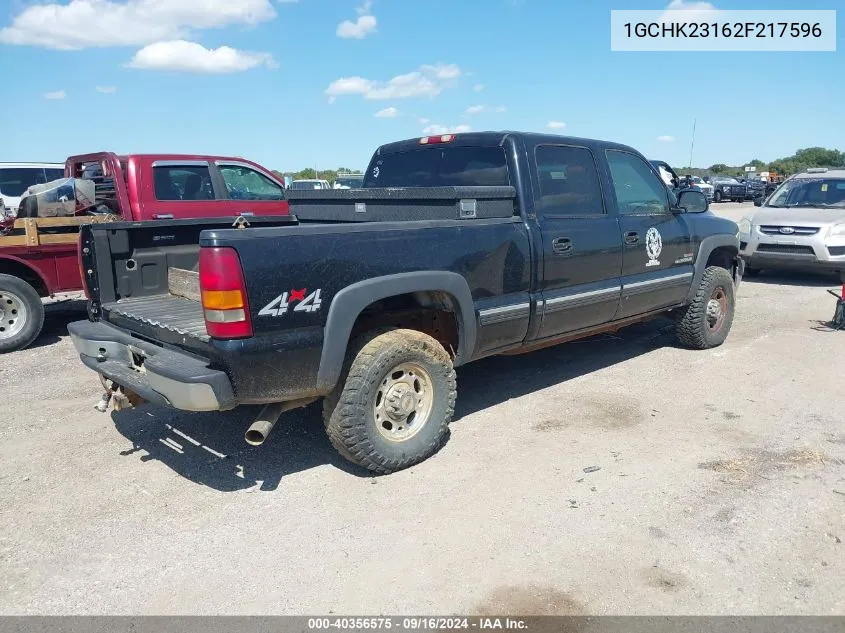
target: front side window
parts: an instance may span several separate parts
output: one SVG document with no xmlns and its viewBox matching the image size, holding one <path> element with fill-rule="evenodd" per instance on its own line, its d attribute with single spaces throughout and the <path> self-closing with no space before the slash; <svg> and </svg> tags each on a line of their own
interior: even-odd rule
<svg viewBox="0 0 845 633">
<path fill-rule="evenodd" d="M 214 196 L 209 169 L 207 166 L 159 166 L 153 168 L 156 199 L 160 201 L 190 201 L 213 200 Z"/>
<path fill-rule="evenodd" d="M 220 170 L 230 199 L 258 201 L 276 201 L 285 199 L 282 186 L 255 170 L 244 166 L 234 165 L 221 165 Z"/>
<path fill-rule="evenodd" d="M 646 162 L 634 154 L 617 150 L 609 150 L 606 152 L 620 215 L 646 215 L 663 214 L 669 212 L 667 190 Z"/>
<path fill-rule="evenodd" d="M 579 216 L 604 214 L 599 179 L 593 156 L 589 149 L 580 147 L 539 145 L 535 152 L 538 172 L 538 180 L 541 196 L 538 202 L 538 213 L 548 216 L 553 215 Z"/>
</svg>

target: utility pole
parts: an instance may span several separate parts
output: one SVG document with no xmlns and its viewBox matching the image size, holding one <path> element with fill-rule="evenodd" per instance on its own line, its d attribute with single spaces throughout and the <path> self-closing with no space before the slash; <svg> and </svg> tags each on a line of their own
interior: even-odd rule
<svg viewBox="0 0 845 633">
<path fill-rule="evenodd" d="M 689 168 L 692 169 L 693 152 L 695 137 L 696 126 L 697 118 L 694 119 L 694 120 L 692 136 L 692 140 L 691 144 L 690 153 Z"/>
</svg>

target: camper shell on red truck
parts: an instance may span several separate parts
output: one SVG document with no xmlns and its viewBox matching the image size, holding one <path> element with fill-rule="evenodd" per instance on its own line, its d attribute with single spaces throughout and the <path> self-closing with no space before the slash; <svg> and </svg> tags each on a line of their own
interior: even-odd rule
<svg viewBox="0 0 845 633">
<path fill-rule="evenodd" d="M 247 159 L 220 156 L 176 154 L 141 154 L 119 155 L 109 151 L 68 157 L 65 166 L 65 177 L 92 179 L 96 184 L 96 214 L 73 217 L 51 218 L 26 218 L 23 205 L 17 219 L 11 218 L 0 225 L 0 353 L 21 349 L 33 342 L 41 330 L 44 312 L 41 299 L 63 293 L 76 292 L 83 290 L 77 254 L 79 225 L 114 220 L 132 221 L 171 220 L 194 218 L 221 218 L 221 224 L 231 223 L 239 216 L 288 216 L 289 210 L 284 184 L 267 169 Z"/>
</svg>

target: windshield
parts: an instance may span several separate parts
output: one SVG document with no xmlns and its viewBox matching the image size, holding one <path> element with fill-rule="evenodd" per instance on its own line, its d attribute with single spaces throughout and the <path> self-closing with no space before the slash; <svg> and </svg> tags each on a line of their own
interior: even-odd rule
<svg viewBox="0 0 845 633">
<path fill-rule="evenodd" d="M 20 168 L 0 168 L 0 195 L 12 197 L 21 197 L 26 190 L 30 187 L 37 184 L 43 184 L 50 181 L 62 178 L 64 173 L 63 169 L 58 169 L 38 167 L 22 167 Z"/>
<path fill-rule="evenodd" d="M 360 188 L 362 185 L 364 177 L 363 175 L 359 176 L 339 177 L 335 179 L 335 185 L 340 186 L 352 188 Z"/>
<path fill-rule="evenodd" d="M 784 183 L 776 190 L 766 206 L 783 208 L 802 207 L 831 208 L 845 208 L 845 179 L 809 178 L 792 179 Z"/>
<path fill-rule="evenodd" d="M 319 189 L 322 187 L 318 181 L 294 181 L 291 185 L 291 189 L 296 190 L 310 190 Z"/>
<path fill-rule="evenodd" d="M 434 146 L 407 151 L 386 153 L 374 156 L 364 178 L 363 188 L 394 187 L 484 186 L 506 186 L 510 185 L 504 150 L 500 147 L 481 147 L 461 146 L 441 147 Z"/>
</svg>

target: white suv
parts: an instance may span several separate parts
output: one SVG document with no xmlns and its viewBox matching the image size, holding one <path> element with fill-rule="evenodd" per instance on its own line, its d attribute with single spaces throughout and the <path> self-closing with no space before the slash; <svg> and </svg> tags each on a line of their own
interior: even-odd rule
<svg viewBox="0 0 845 633">
<path fill-rule="evenodd" d="M 0 211 L 0 215 L 16 217 L 22 194 L 32 185 L 41 184 L 62 178 L 64 174 L 65 163 L 29 163 L 25 162 L 9 163 L 0 163 L 0 197 L 5 201 L 4 206 Z"/>
<path fill-rule="evenodd" d="M 750 276 L 762 269 L 785 268 L 812 270 L 824 270 L 839 274 L 841 281 L 845 284 L 845 169 L 812 168 L 789 178 L 776 189 L 768 199 L 756 198 L 755 204 L 759 209 L 739 222 L 741 258 L 746 262 L 745 276 Z"/>
</svg>

